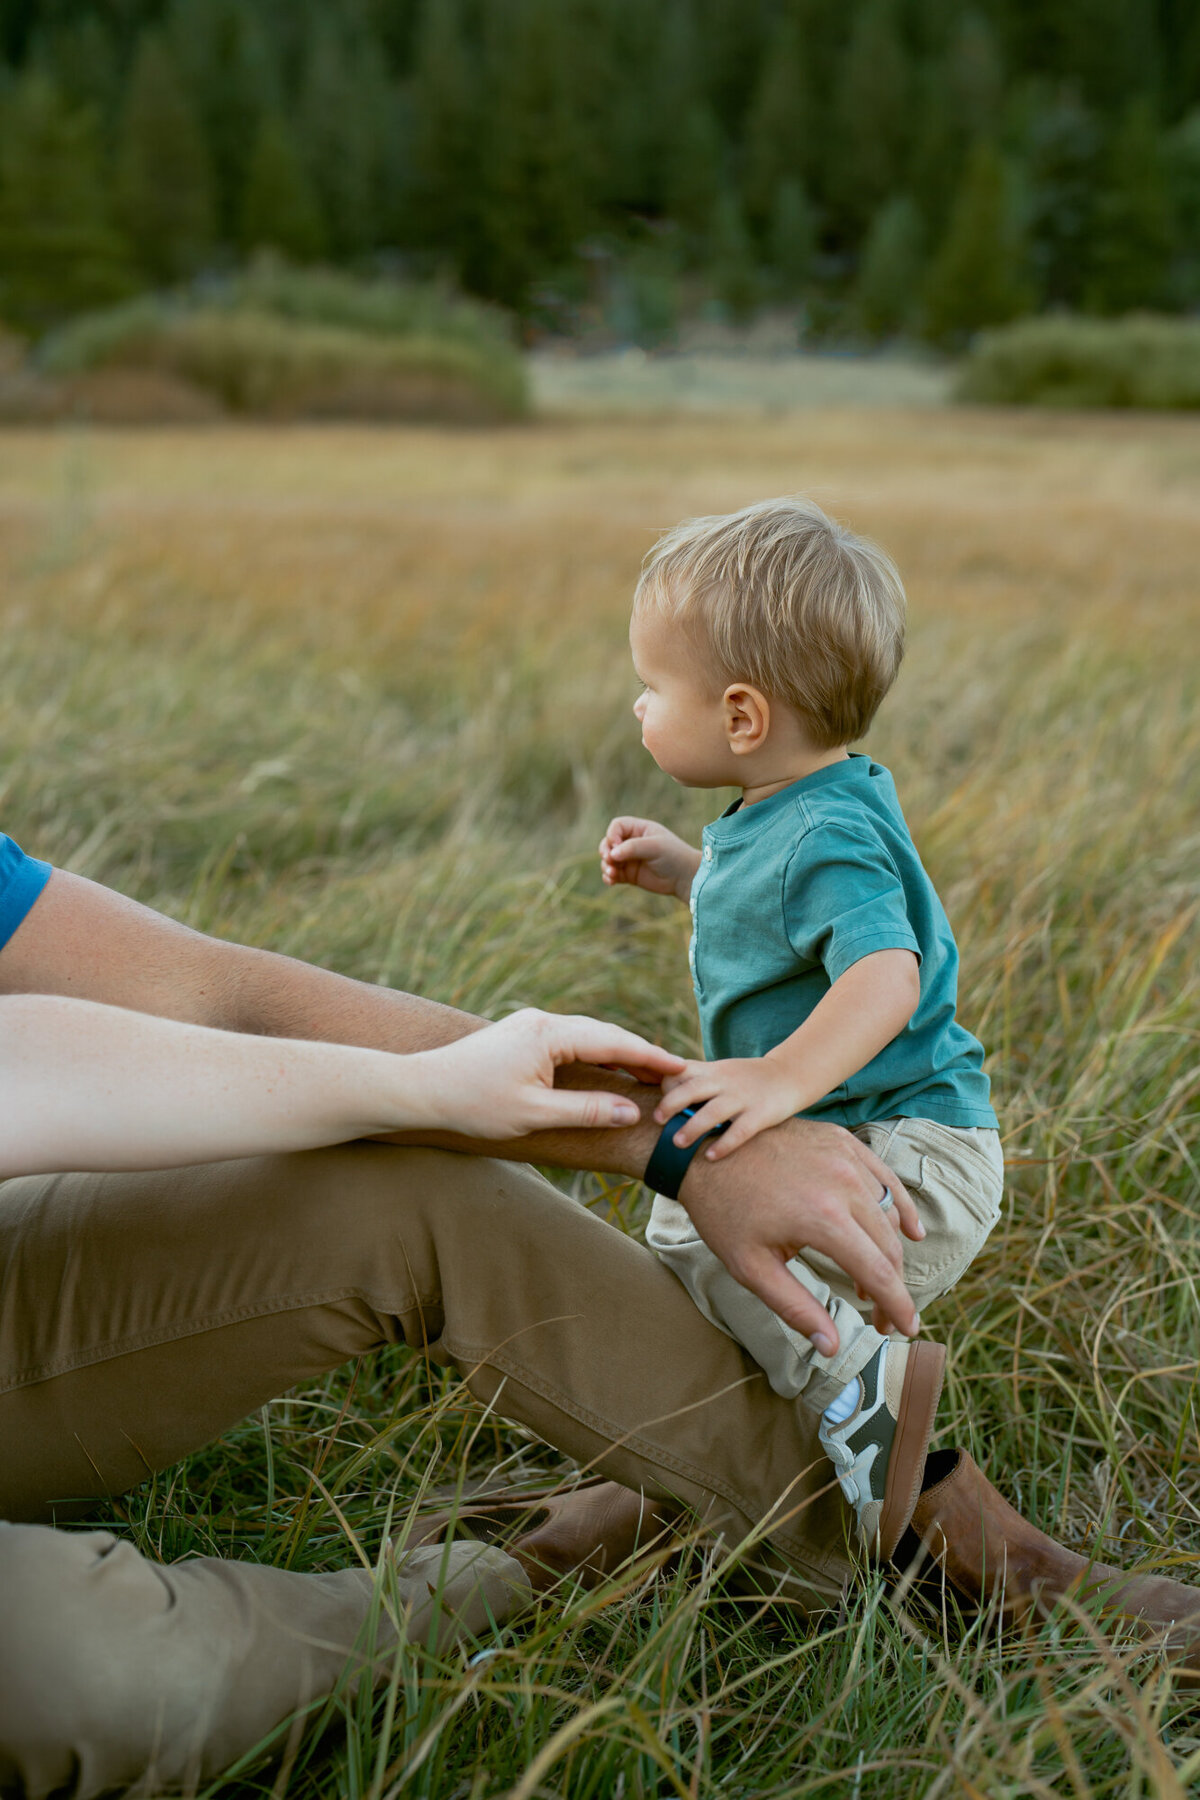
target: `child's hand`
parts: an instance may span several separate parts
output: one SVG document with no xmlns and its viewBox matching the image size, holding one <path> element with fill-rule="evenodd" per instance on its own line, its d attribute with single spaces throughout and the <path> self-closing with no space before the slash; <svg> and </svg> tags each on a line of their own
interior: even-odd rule
<svg viewBox="0 0 1200 1800">
<path fill-rule="evenodd" d="M 624 816 L 612 819 L 599 848 L 603 881 L 606 885 L 631 884 L 661 895 L 673 895 L 686 904 L 701 860 L 699 851 L 655 821 Z"/>
<path fill-rule="evenodd" d="M 721 1160 L 761 1132 L 796 1114 L 800 1101 L 793 1080 L 767 1058 L 744 1058 L 704 1062 L 687 1062 L 683 1073 L 663 1078 L 664 1099 L 655 1110 L 655 1120 L 662 1125 L 687 1106 L 698 1107 L 697 1113 L 674 1134 L 674 1144 L 683 1149 L 725 1121 L 731 1121 L 728 1131 L 708 1145 L 704 1153 L 708 1160 Z"/>
</svg>

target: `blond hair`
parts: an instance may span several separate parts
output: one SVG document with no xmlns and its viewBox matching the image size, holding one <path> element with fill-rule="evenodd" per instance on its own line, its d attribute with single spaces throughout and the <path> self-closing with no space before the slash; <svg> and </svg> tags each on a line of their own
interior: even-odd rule
<svg viewBox="0 0 1200 1800">
<path fill-rule="evenodd" d="M 651 608 L 683 625 L 699 651 L 713 659 L 725 681 L 744 680 L 792 708 L 820 748 L 833 748 L 862 738 L 896 676 L 904 649 L 905 593 L 896 567 L 878 546 L 833 521 L 814 503 L 800 496 L 761 501 L 732 514 L 685 520 L 664 535 L 646 557 L 634 599 L 635 614 Z"/>
</svg>

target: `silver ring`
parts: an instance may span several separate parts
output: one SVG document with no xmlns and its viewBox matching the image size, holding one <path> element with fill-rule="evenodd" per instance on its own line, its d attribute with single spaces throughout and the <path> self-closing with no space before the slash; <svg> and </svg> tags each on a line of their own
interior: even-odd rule
<svg viewBox="0 0 1200 1800">
<path fill-rule="evenodd" d="M 878 1203 L 879 1209 L 886 1212 L 894 1205 L 894 1198 L 890 1187 L 885 1186 L 883 1193 Z"/>
</svg>

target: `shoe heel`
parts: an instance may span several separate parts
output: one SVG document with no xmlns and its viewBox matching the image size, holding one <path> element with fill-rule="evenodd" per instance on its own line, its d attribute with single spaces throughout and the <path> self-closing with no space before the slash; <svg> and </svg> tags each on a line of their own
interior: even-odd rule
<svg viewBox="0 0 1200 1800">
<path fill-rule="evenodd" d="M 896 1432 L 888 1469 L 884 1501 L 879 1524 L 879 1550 L 882 1558 L 890 1558 L 911 1519 L 918 1497 L 944 1378 L 946 1355 L 945 1346 L 923 1339 L 910 1344 Z"/>
</svg>

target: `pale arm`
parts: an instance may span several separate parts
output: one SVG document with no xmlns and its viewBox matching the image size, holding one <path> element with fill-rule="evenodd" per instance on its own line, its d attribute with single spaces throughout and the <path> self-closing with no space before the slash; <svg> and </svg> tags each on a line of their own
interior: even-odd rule
<svg viewBox="0 0 1200 1800">
<path fill-rule="evenodd" d="M 80 1000 L 34 995 L 0 997 L 0 1177 L 71 1169 L 94 1171 L 168 1167 L 274 1152 L 300 1150 L 398 1128 L 437 1130 L 452 1124 L 463 1133 L 486 1137 L 549 1123 L 612 1127 L 637 1116 L 630 1103 L 605 1091 L 569 1092 L 554 1087 L 555 1068 L 579 1057 L 623 1059 L 652 1077 L 680 1061 L 627 1032 L 592 1020 L 526 1011 L 443 1049 L 403 1056 L 364 1048 L 230 1033 Z"/>
<path fill-rule="evenodd" d="M 876 1057 L 907 1026 L 921 998 L 918 958 L 907 949 L 887 949 L 864 956 L 837 979 L 801 1026 L 765 1056 L 689 1064 L 685 1073 L 664 1083 L 667 1092 L 655 1115 L 662 1121 L 691 1105 L 699 1110 L 675 1135 L 675 1142 L 684 1147 L 725 1121 L 732 1120 L 729 1130 L 705 1149 L 707 1160 L 720 1161 L 765 1129 L 810 1108 Z"/>
</svg>

